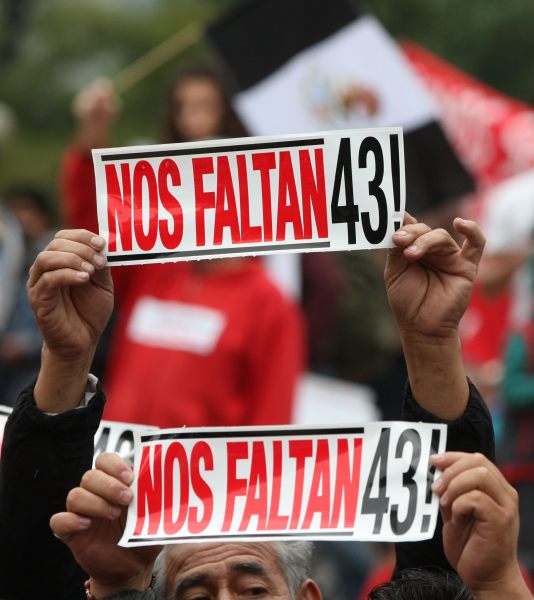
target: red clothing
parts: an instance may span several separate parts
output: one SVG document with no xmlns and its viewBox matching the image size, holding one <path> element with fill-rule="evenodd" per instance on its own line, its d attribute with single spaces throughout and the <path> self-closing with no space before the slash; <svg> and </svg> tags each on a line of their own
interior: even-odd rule
<svg viewBox="0 0 534 600">
<path fill-rule="evenodd" d="M 358 596 L 358 600 L 367 600 L 370 594 L 374 588 L 390 581 L 393 575 L 395 563 L 394 558 L 381 562 L 373 568 L 366 578 Z"/>
<path fill-rule="evenodd" d="M 116 267 L 112 269 L 119 311 L 114 337 L 109 354 L 106 381 L 108 400 L 105 415 L 107 419 L 165 427 L 281 424 L 290 423 L 295 384 L 304 364 L 303 328 L 297 307 L 289 303 L 269 280 L 258 260 L 250 259 L 231 264 L 170 263 L 137 267 Z M 96 217 L 93 180 L 86 171 L 92 171 L 92 161 L 71 150 L 64 164 L 65 215 L 72 215 L 68 226 L 92 228 Z"/>
<path fill-rule="evenodd" d="M 62 199 L 61 214 L 67 227 L 76 229 L 81 228 L 87 229 L 93 232 L 98 232 L 98 223 L 96 205 L 96 189 L 91 155 L 72 148 L 64 155 L 61 174 L 61 182 Z"/>
</svg>

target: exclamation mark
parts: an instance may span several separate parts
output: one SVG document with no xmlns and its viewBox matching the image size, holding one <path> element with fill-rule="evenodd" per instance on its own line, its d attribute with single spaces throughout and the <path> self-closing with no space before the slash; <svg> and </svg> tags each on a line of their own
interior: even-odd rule
<svg viewBox="0 0 534 600">
<path fill-rule="evenodd" d="M 400 192 L 400 165 L 399 142 L 399 134 L 390 134 L 390 152 L 391 160 L 392 178 L 394 198 L 394 209 L 397 214 L 400 210 L 401 203 Z M 395 231 L 399 229 L 402 224 L 402 221 L 395 220 L 394 223 L 394 227 Z"/>
<path fill-rule="evenodd" d="M 432 500 L 432 491 L 431 487 L 435 476 L 435 466 L 431 465 L 428 472 L 426 489 L 425 504 L 430 505 Z M 429 457 L 438 452 L 441 435 L 441 431 L 438 429 L 433 429 L 431 439 Z M 430 515 L 426 514 L 422 517 L 421 533 L 425 533 L 429 530 L 430 524 Z"/>
</svg>

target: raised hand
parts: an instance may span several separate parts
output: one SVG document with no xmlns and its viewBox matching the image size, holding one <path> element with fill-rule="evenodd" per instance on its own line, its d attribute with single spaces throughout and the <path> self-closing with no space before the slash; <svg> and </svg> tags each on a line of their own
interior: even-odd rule
<svg viewBox="0 0 534 600">
<path fill-rule="evenodd" d="M 405 223 L 392 237 L 397 247 L 389 251 L 385 272 L 385 281 L 390 304 L 397 321 L 401 334 L 444 337 L 456 335 L 459 322 L 468 304 L 485 242 L 483 235 L 476 223 L 458 218 L 454 222 L 454 229 L 466 238 L 460 247 L 444 229 L 431 230 L 427 225 L 418 222 L 406 212 Z"/>
<path fill-rule="evenodd" d="M 458 328 L 460 320 L 469 302 L 485 240 L 478 226 L 474 222 L 456 218 L 454 222 L 455 230 L 466 238 L 460 247 L 444 229 L 432 230 L 406 213 L 404 226 L 392 236 L 396 248 L 389 250 L 385 271 L 385 280 L 389 301 L 400 331 L 412 392 L 419 405 L 440 419 L 453 420 L 461 416 L 465 410 L 469 396 L 469 390 L 463 366 Z"/>
<path fill-rule="evenodd" d="M 471 454 L 456 452 L 450 452 L 432 459 L 433 464 L 444 471 L 441 476 L 433 485 L 433 489 L 440 495 L 440 506 L 443 519 L 443 543 L 446 556 L 477 599 L 532 598 L 520 573 L 516 554 L 519 523 L 517 493 L 507 482 L 496 466 L 480 453 Z"/>
<path fill-rule="evenodd" d="M 79 122 L 78 143 L 86 150 L 107 145 L 108 133 L 120 111 L 121 103 L 111 81 L 103 78 L 99 78 L 81 90 L 74 99 L 73 106 L 73 111 Z"/>
<path fill-rule="evenodd" d="M 86 230 L 65 230 L 57 233 L 55 237 L 39 255 L 31 268 L 27 286 L 30 302 L 47 349 L 55 356 L 71 360 L 88 355 L 92 352 L 111 314 L 113 306 L 113 286 L 109 270 L 105 268 L 106 260 L 102 253 L 105 240 Z"/>
<path fill-rule="evenodd" d="M 39 254 L 31 268 L 27 288 L 31 305 L 44 340 L 40 370 L 34 390 L 36 405 L 40 410 L 50 413 L 58 413 L 76 408 L 83 398 L 87 383 L 87 379 L 98 340 L 111 314 L 113 306 L 113 284 L 105 258 L 101 253 L 104 247 L 103 239 L 86 230 L 65 230 L 57 233 L 54 240 Z"/>
</svg>

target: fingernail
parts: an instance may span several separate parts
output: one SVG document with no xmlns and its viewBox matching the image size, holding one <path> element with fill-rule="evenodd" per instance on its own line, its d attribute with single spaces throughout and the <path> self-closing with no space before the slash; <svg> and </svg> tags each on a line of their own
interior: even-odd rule
<svg viewBox="0 0 534 600">
<path fill-rule="evenodd" d="M 118 507 L 111 507 L 109 510 L 109 514 L 112 519 L 117 518 L 121 515 L 122 511 L 122 509 Z"/>
<path fill-rule="evenodd" d="M 77 277 L 82 280 L 86 280 L 89 278 L 89 274 L 88 272 L 84 272 L 80 271 L 76 273 L 76 275 Z"/>
<path fill-rule="evenodd" d="M 435 453 L 437 454 L 433 454 L 430 456 L 430 460 L 432 463 L 441 461 L 445 458 L 445 454 L 441 453 Z"/>
<path fill-rule="evenodd" d="M 445 506 L 448 502 L 448 495 L 446 491 L 441 497 L 440 500 L 440 504 L 441 506 Z"/>
<path fill-rule="evenodd" d="M 81 266 L 82 269 L 90 274 L 92 274 L 94 271 L 94 266 L 87 262 L 86 261 L 82 261 Z"/>
<path fill-rule="evenodd" d="M 91 524 L 91 520 L 89 518 L 85 518 L 81 517 L 78 520 L 79 526 L 84 529 L 88 529 Z"/>
<path fill-rule="evenodd" d="M 105 241 L 102 237 L 98 236 L 96 236 L 92 238 L 90 243 L 91 243 L 92 246 L 99 249 L 104 245 Z"/>
<path fill-rule="evenodd" d="M 412 244 L 405 250 L 410 253 L 415 253 L 418 251 L 418 247 L 414 244 Z"/>
<path fill-rule="evenodd" d="M 406 231 L 402 230 L 400 230 L 395 232 L 394 231 L 394 235 L 398 236 L 402 236 L 403 237 L 408 235 Z"/>
<path fill-rule="evenodd" d="M 125 504 L 129 504 L 132 499 L 133 495 L 131 491 L 129 490 L 123 490 L 120 494 L 120 500 Z"/>
<path fill-rule="evenodd" d="M 440 478 L 438 478 L 431 486 L 432 491 L 438 493 L 444 488 L 444 484 L 442 479 Z"/>
<path fill-rule="evenodd" d="M 99 254 L 97 254 L 93 257 L 93 261 L 95 265 L 99 267 L 103 267 L 106 263 L 106 261 L 105 257 Z"/>
<path fill-rule="evenodd" d="M 125 483 L 129 485 L 133 480 L 133 472 L 128 470 L 126 470 L 121 473 L 121 480 Z"/>
</svg>

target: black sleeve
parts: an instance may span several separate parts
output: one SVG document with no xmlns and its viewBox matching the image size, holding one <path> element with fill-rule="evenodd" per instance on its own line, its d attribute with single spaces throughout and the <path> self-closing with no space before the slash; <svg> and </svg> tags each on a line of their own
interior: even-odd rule
<svg viewBox="0 0 534 600">
<path fill-rule="evenodd" d="M 41 412 L 35 405 L 33 386 L 21 392 L 16 407 L 6 423 L 0 466 L 0 598 L 7 600 L 28 600 L 50 598 L 65 600 L 82 600 L 85 596 L 83 586 L 86 576 L 77 564 L 69 550 L 62 542 L 54 537 L 49 527 L 49 520 L 54 513 L 64 511 L 67 493 L 78 485 L 84 472 L 92 467 L 94 435 L 99 425 L 105 401 L 100 387 L 88 406 L 53 416 Z"/>
<path fill-rule="evenodd" d="M 448 431 L 446 449 L 449 451 L 480 452 L 495 463 L 495 442 L 491 417 L 488 409 L 476 387 L 469 381 L 469 400 L 464 414 L 456 420 L 448 423 Z M 443 523 L 440 515 L 438 515 L 436 531 L 432 539 L 420 542 L 405 542 L 396 544 L 396 564 L 395 573 L 403 569 L 414 568 L 436 567 L 450 571 L 454 570 L 445 557 L 442 540 L 442 531 Z M 405 392 L 403 410 L 403 419 L 409 421 L 420 421 L 432 423 L 444 423 L 439 419 L 419 406 L 413 397 L 408 384 Z"/>
</svg>

